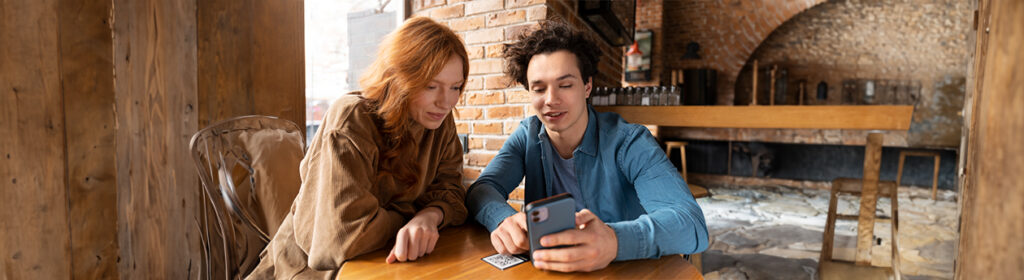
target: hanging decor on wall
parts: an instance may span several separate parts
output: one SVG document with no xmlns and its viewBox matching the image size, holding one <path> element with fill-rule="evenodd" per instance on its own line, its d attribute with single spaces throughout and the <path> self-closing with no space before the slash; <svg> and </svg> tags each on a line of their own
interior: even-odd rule
<svg viewBox="0 0 1024 280">
<path fill-rule="evenodd" d="M 634 82 L 649 81 L 651 78 L 651 57 L 653 36 L 653 32 L 649 30 L 640 30 L 635 33 L 635 40 L 625 53 L 626 59 L 625 80 L 628 82 Z"/>
</svg>

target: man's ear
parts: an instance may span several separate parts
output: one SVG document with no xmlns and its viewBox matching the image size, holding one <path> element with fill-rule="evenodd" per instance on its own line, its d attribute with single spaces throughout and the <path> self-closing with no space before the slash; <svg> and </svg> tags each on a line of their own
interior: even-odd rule
<svg viewBox="0 0 1024 280">
<path fill-rule="evenodd" d="M 586 98 L 589 98 L 592 90 L 592 86 L 593 84 L 592 82 L 593 78 L 591 77 L 589 77 L 585 83 Z"/>
</svg>

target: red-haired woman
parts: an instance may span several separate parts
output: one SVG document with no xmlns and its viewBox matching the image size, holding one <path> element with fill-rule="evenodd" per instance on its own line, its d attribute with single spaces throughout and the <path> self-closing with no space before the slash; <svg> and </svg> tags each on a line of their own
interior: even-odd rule
<svg viewBox="0 0 1024 280">
<path fill-rule="evenodd" d="M 248 278 L 332 278 L 346 260 L 385 247 L 390 239 L 396 240 L 386 261 L 413 261 L 433 251 L 441 226 L 462 224 L 468 214 L 464 204 L 465 190 L 462 186 L 462 150 L 451 113 L 461 95 L 468 73 L 467 53 L 462 41 L 450 29 L 427 18 L 411 18 L 384 40 L 376 60 L 361 80 L 362 91 L 343 96 L 333 103 L 300 166 L 302 186 L 286 218 L 261 257 L 261 262 Z"/>
</svg>

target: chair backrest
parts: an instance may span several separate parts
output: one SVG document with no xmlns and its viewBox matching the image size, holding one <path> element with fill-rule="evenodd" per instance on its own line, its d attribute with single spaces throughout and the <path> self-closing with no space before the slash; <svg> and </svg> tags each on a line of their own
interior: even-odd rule
<svg viewBox="0 0 1024 280">
<path fill-rule="evenodd" d="M 202 206 L 197 213 L 195 221 L 201 232 L 205 278 L 223 275 L 224 279 L 240 279 L 258 264 L 260 253 L 277 230 L 286 215 L 301 185 L 299 165 L 304 153 L 302 131 L 294 122 L 267 116 L 243 116 L 218 122 L 197 132 L 191 139 L 190 149 L 201 179 Z"/>
</svg>

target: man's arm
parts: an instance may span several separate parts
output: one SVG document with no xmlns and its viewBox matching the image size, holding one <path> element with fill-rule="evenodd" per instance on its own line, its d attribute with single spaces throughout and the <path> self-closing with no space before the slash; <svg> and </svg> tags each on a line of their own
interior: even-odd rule
<svg viewBox="0 0 1024 280">
<path fill-rule="evenodd" d="M 608 223 L 618 238 L 618 254 L 615 261 L 658 257 L 673 254 L 689 254 L 705 251 L 708 246 L 708 235 L 703 213 L 676 169 L 669 161 L 652 135 L 645 129 L 637 129 L 619 148 L 617 158 L 620 168 L 632 181 L 641 204 L 647 213 L 634 220 Z"/>
<path fill-rule="evenodd" d="M 505 219 L 518 212 L 507 203 L 508 194 L 512 192 L 523 179 L 525 164 L 524 160 L 527 135 L 527 124 L 524 120 L 515 132 L 508 138 L 499 152 L 490 162 L 480 176 L 470 187 L 467 192 L 466 203 L 471 217 L 484 226 L 490 231 L 494 231 Z"/>
</svg>

